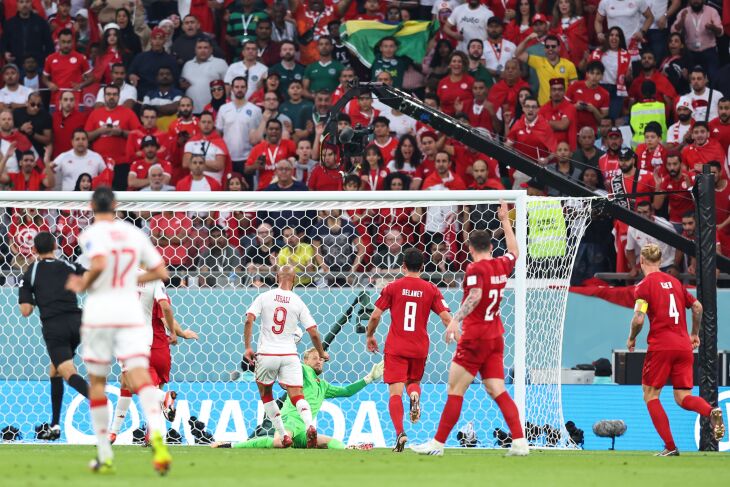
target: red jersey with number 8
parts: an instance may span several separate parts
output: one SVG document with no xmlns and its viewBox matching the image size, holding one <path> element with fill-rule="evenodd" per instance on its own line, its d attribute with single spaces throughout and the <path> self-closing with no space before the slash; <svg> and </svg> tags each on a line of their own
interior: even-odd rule
<svg viewBox="0 0 730 487">
<path fill-rule="evenodd" d="M 482 290 L 482 297 L 475 309 L 463 319 L 462 332 L 462 340 L 491 339 L 503 336 L 504 328 L 501 320 L 500 311 L 501 302 L 508 278 L 513 271 L 516 261 L 515 256 L 509 252 L 500 257 L 473 262 L 467 267 L 464 278 L 462 304 L 471 290 L 477 288 Z"/>
<path fill-rule="evenodd" d="M 420 278 L 404 277 L 389 283 L 382 291 L 375 305 L 379 309 L 384 311 L 390 309 L 391 323 L 386 340 L 384 353 L 411 358 L 424 358 L 428 356 L 429 340 L 427 327 L 430 311 L 439 314 L 449 309 L 439 289 L 433 284 Z"/>
<path fill-rule="evenodd" d="M 649 319 L 650 329 L 647 339 L 648 351 L 683 350 L 693 350 L 687 329 L 686 314 L 686 309 L 691 307 L 696 300 L 676 278 L 663 272 L 653 272 L 645 277 L 635 288 L 635 298 L 646 302 L 648 306 L 646 313 Z"/>
</svg>

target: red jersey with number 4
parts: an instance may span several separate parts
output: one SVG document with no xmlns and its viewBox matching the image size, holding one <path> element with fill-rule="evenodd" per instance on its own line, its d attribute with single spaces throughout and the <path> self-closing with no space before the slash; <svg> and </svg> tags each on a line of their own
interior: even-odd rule
<svg viewBox="0 0 730 487">
<path fill-rule="evenodd" d="M 387 284 L 374 306 L 384 311 L 390 309 L 391 324 L 385 345 L 384 353 L 400 356 L 414 358 L 424 358 L 428 356 L 429 340 L 427 327 L 430 311 L 439 314 L 449 309 L 440 291 L 435 285 L 420 278 L 404 277 Z"/>
<path fill-rule="evenodd" d="M 492 339 L 503 335 L 504 329 L 501 319 L 500 312 L 501 301 L 507 280 L 514 268 L 516 261 L 515 255 L 507 253 L 501 257 L 470 263 L 466 269 L 463 287 L 462 304 L 471 290 L 476 288 L 482 290 L 482 297 L 475 309 L 464 319 L 462 327 L 462 340 Z"/>
<path fill-rule="evenodd" d="M 653 272 L 645 277 L 635 288 L 635 299 L 648 302 L 647 314 L 649 319 L 650 328 L 647 340 L 649 351 L 682 350 L 692 350 L 691 344 L 687 329 L 686 314 L 686 309 L 691 307 L 696 300 L 676 278 L 663 272 Z"/>
</svg>

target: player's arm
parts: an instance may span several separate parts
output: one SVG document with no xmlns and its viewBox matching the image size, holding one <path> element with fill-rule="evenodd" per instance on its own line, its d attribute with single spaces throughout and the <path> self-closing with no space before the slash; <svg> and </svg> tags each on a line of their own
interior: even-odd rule
<svg viewBox="0 0 730 487">
<path fill-rule="evenodd" d="M 81 277 L 75 274 L 69 275 L 65 288 L 73 292 L 78 293 L 86 291 L 99 277 L 106 267 L 107 263 L 107 257 L 103 254 L 98 254 L 91 257 L 89 269 Z"/>
<path fill-rule="evenodd" d="M 508 252 L 512 254 L 516 260 L 519 256 L 519 249 L 512 225 L 509 215 L 509 209 L 507 204 L 503 201 L 500 202 L 500 207 L 497 212 L 497 215 L 500 221 L 505 238 Z"/>
<path fill-rule="evenodd" d="M 31 315 L 34 309 L 35 302 L 31 283 L 30 268 L 24 275 L 19 291 L 19 298 L 18 300 L 20 311 L 23 317 L 27 317 Z"/>
<path fill-rule="evenodd" d="M 643 299 L 637 299 L 634 310 L 634 315 L 631 322 L 630 334 L 627 343 L 627 347 L 630 352 L 633 352 L 635 347 L 636 339 L 643 327 L 644 322 L 647 309 L 648 309 L 648 303 Z"/>
<path fill-rule="evenodd" d="M 328 361 L 329 357 L 328 353 L 324 350 L 320 335 L 318 331 L 316 326 L 311 326 L 306 328 L 311 340 L 314 348 L 316 349 L 320 356 L 322 358 L 326 361 Z"/>
<path fill-rule="evenodd" d="M 169 279 L 169 274 L 166 267 L 162 261 L 158 266 L 148 270 L 143 274 L 138 277 L 138 283 L 141 284 L 155 280 L 160 280 L 165 281 Z"/>
<path fill-rule="evenodd" d="M 699 334 L 703 313 L 703 307 L 699 300 L 695 300 L 691 307 L 692 317 L 692 323 L 691 336 L 690 336 L 693 348 L 698 348 L 700 344 Z"/>
<path fill-rule="evenodd" d="M 384 362 L 380 361 L 379 363 L 374 364 L 370 372 L 360 380 L 347 386 L 335 386 L 326 382 L 325 398 L 351 397 L 369 384 L 382 378 L 384 369 Z"/>
<path fill-rule="evenodd" d="M 383 312 L 381 309 L 375 306 L 373 311 L 369 319 L 367 327 L 366 336 L 366 342 L 368 351 L 374 353 L 379 351 L 377 341 L 374 335 L 377 328 L 380 322 Z"/>
<path fill-rule="evenodd" d="M 251 346 L 253 330 L 253 324 L 256 318 L 255 314 L 247 313 L 246 321 L 244 327 L 244 337 L 245 349 L 244 358 L 252 364 L 255 360 L 255 354 Z"/>
</svg>

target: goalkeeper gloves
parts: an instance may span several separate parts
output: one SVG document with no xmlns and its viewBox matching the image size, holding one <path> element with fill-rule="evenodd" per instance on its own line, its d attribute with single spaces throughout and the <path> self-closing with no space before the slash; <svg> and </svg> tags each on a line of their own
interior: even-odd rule
<svg viewBox="0 0 730 487">
<path fill-rule="evenodd" d="M 369 384 L 376 380 L 382 378 L 384 370 L 384 361 L 374 364 L 371 370 L 363 379 L 367 384 Z"/>
</svg>

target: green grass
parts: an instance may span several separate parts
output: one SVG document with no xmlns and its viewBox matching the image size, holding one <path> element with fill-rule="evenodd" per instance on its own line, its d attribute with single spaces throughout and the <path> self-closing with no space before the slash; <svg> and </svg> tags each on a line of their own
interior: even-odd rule
<svg viewBox="0 0 730 487">
<path fill-rule="evenodd" d="M 115 447 L 117 473 L 109 476 L 98 476 L 88 471 L 87 464 L 96 451 L 91 446 L 70 446 L 0 445 L 0 486 L 109 486 L 138 487 L 152 485 L 211 487 L 230 486 L 279 486 L 296 485 L 304 487 L 325 486 L 369 487 L 404 486 L 464 487 L 469 486 L 540 486 L 580 487 L 595 486 L 625 487 L 630 486 L 701 486 L 726 482 L 730 473 L 730 457 L 726 454 L 683 453 L 679 458 L 654 458 L 650 452 L 603 452 L 534 451 L 528 458 L 503 458 L 503 451 L 483 450 L 447 450 L 443 458 L 422 457 L 409 452 L 394 454 L 387 450 L 366 451 L 246 450 L 217 450 L 201 447 L 173 447 L 174 466 L 167 477 L 159 478 L 151 468 L 151 450 L 138 447 Z"/>
</svg>

